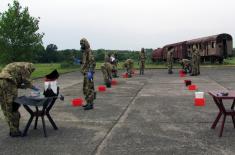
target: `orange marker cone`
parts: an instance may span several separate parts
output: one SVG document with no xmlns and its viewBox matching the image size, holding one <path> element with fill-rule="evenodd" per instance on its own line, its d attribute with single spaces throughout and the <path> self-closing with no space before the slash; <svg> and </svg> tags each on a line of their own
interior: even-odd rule
<svg viewBox="0 0 235 155">
<path fill-rule="evenodd" d="M 99 93 L 100 92 L 102 92 L 106 91 L 106 86 L 102 85 L 101 84 L 98 88 Z"/>
<path fill-rule="evenodd" d="M 111 82 L 112 85 L 117 85 L 117 81 L 113 79 Z"/>
<path fill-rule="evenodd" d="M 83 99 L 81 98 L 76 98 L 72 100 L 72 106 L 76 107 L 77 106 L 83 106 Z"/>
<path fill-rule="evenodd" d="M 195 85 L 189 85 L 188 88 L 188 90 L 196 90 L 197 88 L 197 86 Z"/>
</svg>

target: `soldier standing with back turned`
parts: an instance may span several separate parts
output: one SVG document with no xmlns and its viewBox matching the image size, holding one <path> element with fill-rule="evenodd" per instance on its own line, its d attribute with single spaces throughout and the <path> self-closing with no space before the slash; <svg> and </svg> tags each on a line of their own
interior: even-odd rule
<svg viewBox="0 0 235 155">
<path fill-rule="evenodd" d="M 191 60 L 192 66 L 192 71 L 191 76 L 196 76 L 198 74 L 198 70 L 197 55 L 196 54 L 197 50 L 195 45 L 193 45 L 193 48 L 191 56 L 192 54 L 192 62 Z"/>
<path fill-rule="evenodd" d="M 173 48 L 172 47 L 170 48 L 169 46 L 167 54 L 167 62 L 168 70 L 168 74 L 172 74 L 173 72 L 172 73 L 173 59 Z"/>
<path fill-rule="evenodd" d="M 139 59 L 140 71 L 140 75 L 144 75 L 145 62 L 146 56 L 145 57 L 145 52 L 144 48 L 142 48 L 140 53 L 139 54 Z"/>
<path fill-rule="evenodd" d="M 14 102 L 15 99 L 18 95 L 18 88 L 23 89 L 30 88 L 35 90 L 39 90 L 39 89 L 32 85 L 30 78 L 31 74 L 35 69 L 32 63 L 24 62 L 15 62 L 9 64 L 4 68 L 3 68 L 1 73 L 0 74 L 0 100 L 1 108 L 3 112 L 9 127 L 10 131 L 9 135 L 12 137 L 17 137 L 21 136 L 21 132 L 19 129 L 20 114 L 18 110 L 19 106 L 18 104 Z"/>
<path fill-rule="evenodd" d="M 200 61 L 201 63 L 200 53 L 198 49 L 196 51 L 196 61 L 197 71 L 196 75 L 200 75 Z"/>
<path fill-rule="evenodd" d="M 112 73 L 112 69 L 111 60 L 110 55 L 111 57 L 111 53 L 107 53 L 109 54 L 105 55 L 105 60 L 104 64 L 101 65 L 101 70 L 103 74 L 105 85 L 109 88 L 111 87 Z"/>
<path fill-rule="evenodd" d="M 91 52 L 89 41 L 88 43 L 87 39 L 84 38 L 80 40 L 81 50 L 83 54 L 81 70 L 81 74 L 82 73 L 84 77 L 83 84 L 83 94 L 85 95 L 86 105 L 84 106 L 84 110 L 88 110 L 93 109 L 93 102 L 96 96 L 96 93 L 94 87 L 94 79 L 93 79 L 96 63 L 93 55 L 92 54 L 92 50 Z"/>
</svg>

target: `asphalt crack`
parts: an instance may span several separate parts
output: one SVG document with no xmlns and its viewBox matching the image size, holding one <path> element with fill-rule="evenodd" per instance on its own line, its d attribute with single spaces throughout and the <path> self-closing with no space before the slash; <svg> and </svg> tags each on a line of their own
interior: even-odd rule
<svg viewBox="0 0 235 155">
<path fill-rule="evenodd" d="M 132 106 L 135 102 L 140 92 L 143 88 L 145 84 L 143 84 L 138 90 L 130 102 L 126 107 L 118 118 L 117 120 L 108 131 L 106 135 L 105 135 L 103 139 L 97 146 L 91 154 L 97 155 L 101 155 L 101 151 L 105 148 L 106 145 L 107 147 L 107 142 L 110 137 L 115 129 L 116 128 L 117 128 L 119 124 L 122 124 L 127 117 L 131 109 L 130 110 L 131 104 Z"/>
</svg>

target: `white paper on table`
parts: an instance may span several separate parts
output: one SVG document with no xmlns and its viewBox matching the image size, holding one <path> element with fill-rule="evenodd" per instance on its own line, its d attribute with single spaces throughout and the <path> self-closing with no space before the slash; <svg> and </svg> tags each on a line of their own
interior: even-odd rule
<svg viewBox="0 0 235 155">
<path fill-rule="evenodd" d="M 53 81 L 45 81 L 44 84 L 44 90 L 48 90 L 46 89 L 51 88 L 54 93 L 57 94 L 57 80 Z"/>
</svg>

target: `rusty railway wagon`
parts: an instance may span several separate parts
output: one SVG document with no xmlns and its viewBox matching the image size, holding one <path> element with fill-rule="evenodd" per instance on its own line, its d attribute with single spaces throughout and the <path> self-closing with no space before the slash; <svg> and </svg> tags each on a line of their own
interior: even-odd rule
<svg viewBox="0 0 235 155">
<path fill-rule="evenodd" d="M 153 51 L 152 58 L 153 61 L 166 60 L 167 50 L 168 48 L 172 48 L 174 49 L 174 53 L 173 54 L 174 60 L 178 60 L 186 58 L 190 59 L 193 46 L 194 44 L 198 48 L 201 56 L 201 61 L 210 61 L 213 63 L 216 61 L 222 63 L 224 59 L 230 56 L 232 56 L 232 51 L 233 45 L 232 36 L 228 34 L 225 33 L 201 38 L 190 40 L 172 44 L 167 45 L 163 47 Z"/>
</svg>

